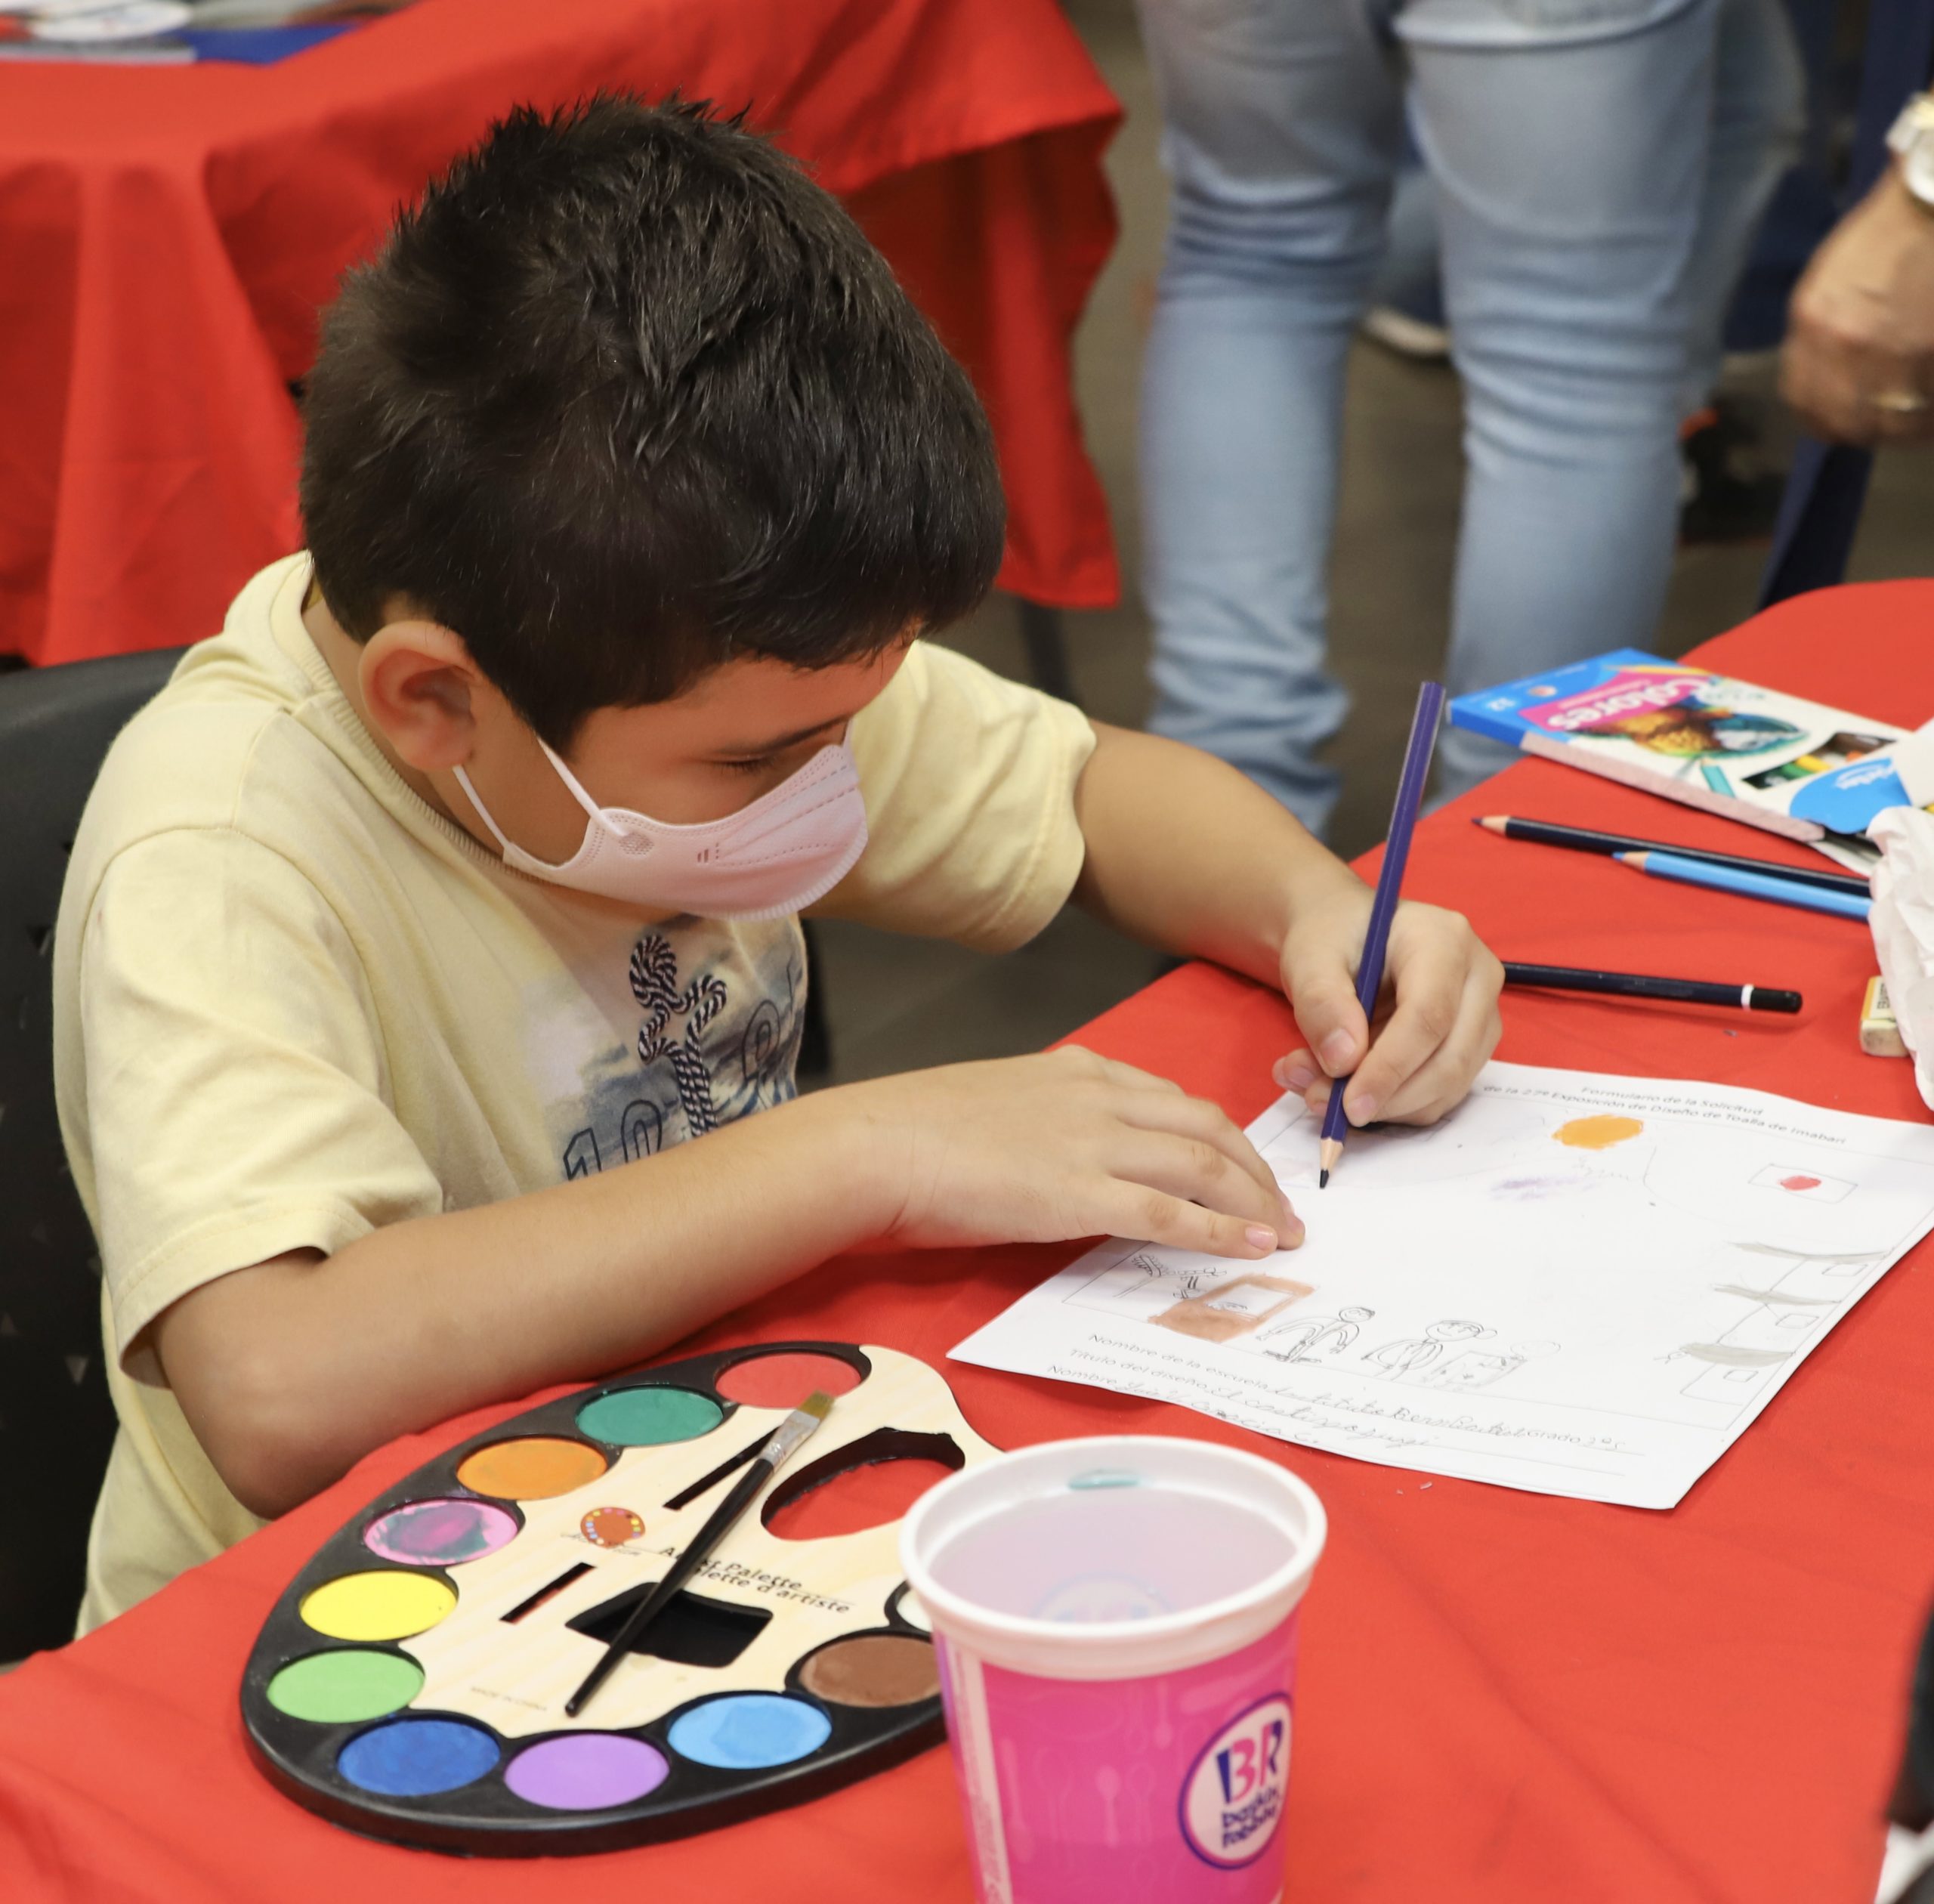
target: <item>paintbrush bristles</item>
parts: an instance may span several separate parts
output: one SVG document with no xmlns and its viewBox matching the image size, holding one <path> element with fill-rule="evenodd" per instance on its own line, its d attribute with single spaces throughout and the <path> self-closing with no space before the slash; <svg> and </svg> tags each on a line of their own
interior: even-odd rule
<svg viewBox="0 0 1934 1904">
<path fill-rule="evenodd" d="M 799 1405 L 797 1411 L 812 1415 L 817 1420 L 823 1422 L 827 1417 L 833 1405 L 833 1397 L 823 1392 L 815 1392 Z"/>
</svg>

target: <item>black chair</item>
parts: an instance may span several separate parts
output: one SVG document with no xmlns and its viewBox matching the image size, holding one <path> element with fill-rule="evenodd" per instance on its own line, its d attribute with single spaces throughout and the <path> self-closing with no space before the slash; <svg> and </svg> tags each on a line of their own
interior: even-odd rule
<svg viewBox="0 0 1934 1904">
<path fill-rule="evenodd" d="M 1016 596 L 1015 601 L 1031 685 L 1044 692 L 1079 706 L 1082 704 L 1073 678 L 1071 666 L 1066 646 L 1064 618 L 1061 609 Z"/>
<path fill-rule="evenodd" d="M 1931 1616 L 1923 1639 L 1910 1698 L 1907 1740 L 1898 1781 L 1887 1810 L 1889 1824 L 1918 1834 L 1934 1831 L 1934 1618 Z M 1883 1904 L 1934 1904 L 1934 1868 L 1929 1868 L 1902 1889 L 1890 1883 L 1883 1892 Z"/>
<path fill-rule="evenodd" d="M 0 675 L 0 1662 L 70 1638 L 82 1595 L 88 1529 L 116 1425 L 103 1368 L 96 1247 L 66 1165 L 55 1114 L 52 1065 L 51 982 L 53 932 L 69 852 L 89 790 L 116 733 L 165 681 L 179 657 L 178 651 L 144 654 Z"/>
</svg>

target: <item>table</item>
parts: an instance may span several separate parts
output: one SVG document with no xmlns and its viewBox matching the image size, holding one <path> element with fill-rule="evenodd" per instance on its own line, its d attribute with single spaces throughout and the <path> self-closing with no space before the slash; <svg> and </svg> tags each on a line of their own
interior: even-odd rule
<svg viewBox="0 0 1934 1904">
<path fill-rule="evenodd" d="M 289 388 L 313 360 L 316 316 L 344 267 L 374 248 L 399 204 L 514 103 L 563 103 L 603 87 L 743 103 L 851 207 L 974 377 L 990 411 L 1012 511 L 1003 586 L 1037 603 L 1092 607 L 1113 601 L 1117 582 L 1104 498 L 1083 448 L 1067 374 L 1068 339 L 1115 230 L 1100 159 L 1120 110 L 1053 0 L 425 0 L 273 68 L 0 64 L 0 647 L 45 663 L 181 643 L 215 632 L 231 595 L 255 569 L 301 542 L 293 484 L 300 423 Z"/>
<path fill-rule="evenodd" d="M 1279 1444 L 1169 1406 L 944 1362 L 946 1349 L 1075 1252 L 1065 1245 L 836 1262 L 704 1333 L 697 1346 L 804 1337 L 885 1343 L 944 1367 L 972 1426 L 1003 1446 L 1094 1432 L 1158 1432 L 1229 1442 L 1281 1460 L 1316 1486 L 1331 1515 L 1331 1545 L 1308 1600 L 1287 1836 L 1290 1904 L 1809 1904 L 1870 1896 L 1902 1725 L 1910 1653 L 1934 1578 L 1933 1247 L 1907 1256 L 1812 1355 L 1757 1423 L 1670 1513 L 1627 1510 L 1420 1476 Z M 357 1507 L 499 1408 L 384 1448 L 324 1494 L 90 1637 L 0 1680 L 0 1896 L 217 1904 L 244 1900 L 579 1899 L 605 1890 L 721 1904 L 963 1904 L 971 1894 L 947 1757 L 938 1751 L 811 1805 L 708 1837 L 581 1862 L 496 1866 L 383 1847 L 332 1830 L 269 1788 L 246 1759 L 235 1688 L 261 1619 L 299 1562 Z M 1861 1056 L 1855 1027 L 1872 947 L 1857 926 L 1712 892 L 1654 889 L 1596 859 L 1502 842 L 1467 824 L 1472 814 L 1506 809 L 1795 859 L 1804 851 L 1545 762 L 1525 762 L 1420 827 L 1409 877 L 1416 896 L 1463 905 L 1498 950 L 1531 960 L 1682 972 L 1803 988 L 1799 1019 L 1513 994 L 1502 1055 L 1512 1060 L 1749 1085 L 1876 1115 L 1925 1117 L 1906 1064 Z M 1797 598 L 1697 652 L 1736 674 L 1907 723 L 1934 716 L 1933 583 L 1874 584 Z M 1267 991 L 1200 965 L 1176 973 L 1094 1023 L 1083 1042 L 1174 1077 L 1246 1120 L 1274 1096 L 1267 1068 L 1289 1033 L 1287 1008 Z"/>
</svg>

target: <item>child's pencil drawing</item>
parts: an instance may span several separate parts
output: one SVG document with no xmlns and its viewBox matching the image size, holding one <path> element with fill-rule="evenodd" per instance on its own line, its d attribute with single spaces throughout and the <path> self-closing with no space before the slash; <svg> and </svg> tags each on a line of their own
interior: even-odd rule
<svg viewBox="0 0 1934 1904">
<path fill-rule="evenodd" d="M 1898 1256 L 1934 1225 L 1934 1127 L 1839 1114 L 1753 1091 L 1492 1064 L 1463 1107 L 1431 1130 L 1360 1131 L 1327 1190 L 1314 1188 L 1317 1127 L 1298 1099 L 1279 1101 L 1250 1132 L 1308 1225 L 1305 1245 L 1257 1265 L 1120 1241 L 1103 1245 L 1017 1303 L 954 1352 L 964 1360 L 1175 1400 L 1286 1439 L 1383 1463 L 1529 1489 L 1659 1508 L 1674 1505 Z"/>
<path fill-rule="evenodd" d="M 1247 1333 L 1313 1291 L 1311 1284 L 1270 1275 L 1247 1275 L 1215 1284 L 1203 1293 L 1187 1296 L 1151 1319 L 1159 1327 L 1219 1343 Z"/>
<path fill-rule="evenodd" d="M 1474 1321 L 1454 1319 L 1431 1322 L 1420 1336 L 1392 1341 L 1366 1352 L 1361 1358 L 1386 1377 L 1401 1378 L 1426 1368 L 1439 1358 L 1447 1343 L 1466 1340 L 1491 1335 L 1494 1331 Z"/>
<path fill-rule="evenodd" d="M 1446 1389 L 1468 1389 L 1491 1386 L 1536 1356 L 1556 1352 L 1559 1344 L 1540 1341 L 1511 1346 L 1493 1353 L 1471 1349 L 1451 1356 L 1414 1377 L 1421 1386 Z"/>
<path fill-rule="evenodd" d="M 1374 1310 L 1359 1306 L 1345 1306 L 1333 1315 L 1298 1316 L 1273 1323 L 1256 1332 L 1251 1345 L 1281 1362 L 1296 1362 L 1308 1359 L 1319 1353 L 1333 1357 L 1343 1354 L 1358 1339 L 1363 1323 L 1374 1318 Z"/>
</svg>

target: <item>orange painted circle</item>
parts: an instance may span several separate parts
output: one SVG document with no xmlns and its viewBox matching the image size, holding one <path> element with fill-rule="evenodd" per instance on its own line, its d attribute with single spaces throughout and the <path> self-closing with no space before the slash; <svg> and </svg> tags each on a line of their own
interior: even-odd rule
<svg viewBox="0 0 1934 1904">
<path fill-rule="evenodd" d="M 587 1443 L 566 1438 L 535 1436 L 492 1444 L 468 1456 L 457 1470 L 457 1481 L 474 1492 L 499 1498 L 524 1501 L 545 1498 L 570 1492 L 601 1477 L 608 1465 L 602 1453 Z"/>
<path fill-rule="evenodd" d="M 1555 1139 L 1566 1146 L 1593 1151 L 1603 1151 L 1640 1135 L 1645 1127 L 1642 1120 L 1609 1114 L 1599 1114 L 1573 1119 L 1560 1126 L 1552 1134 Z"/>
</svg>

